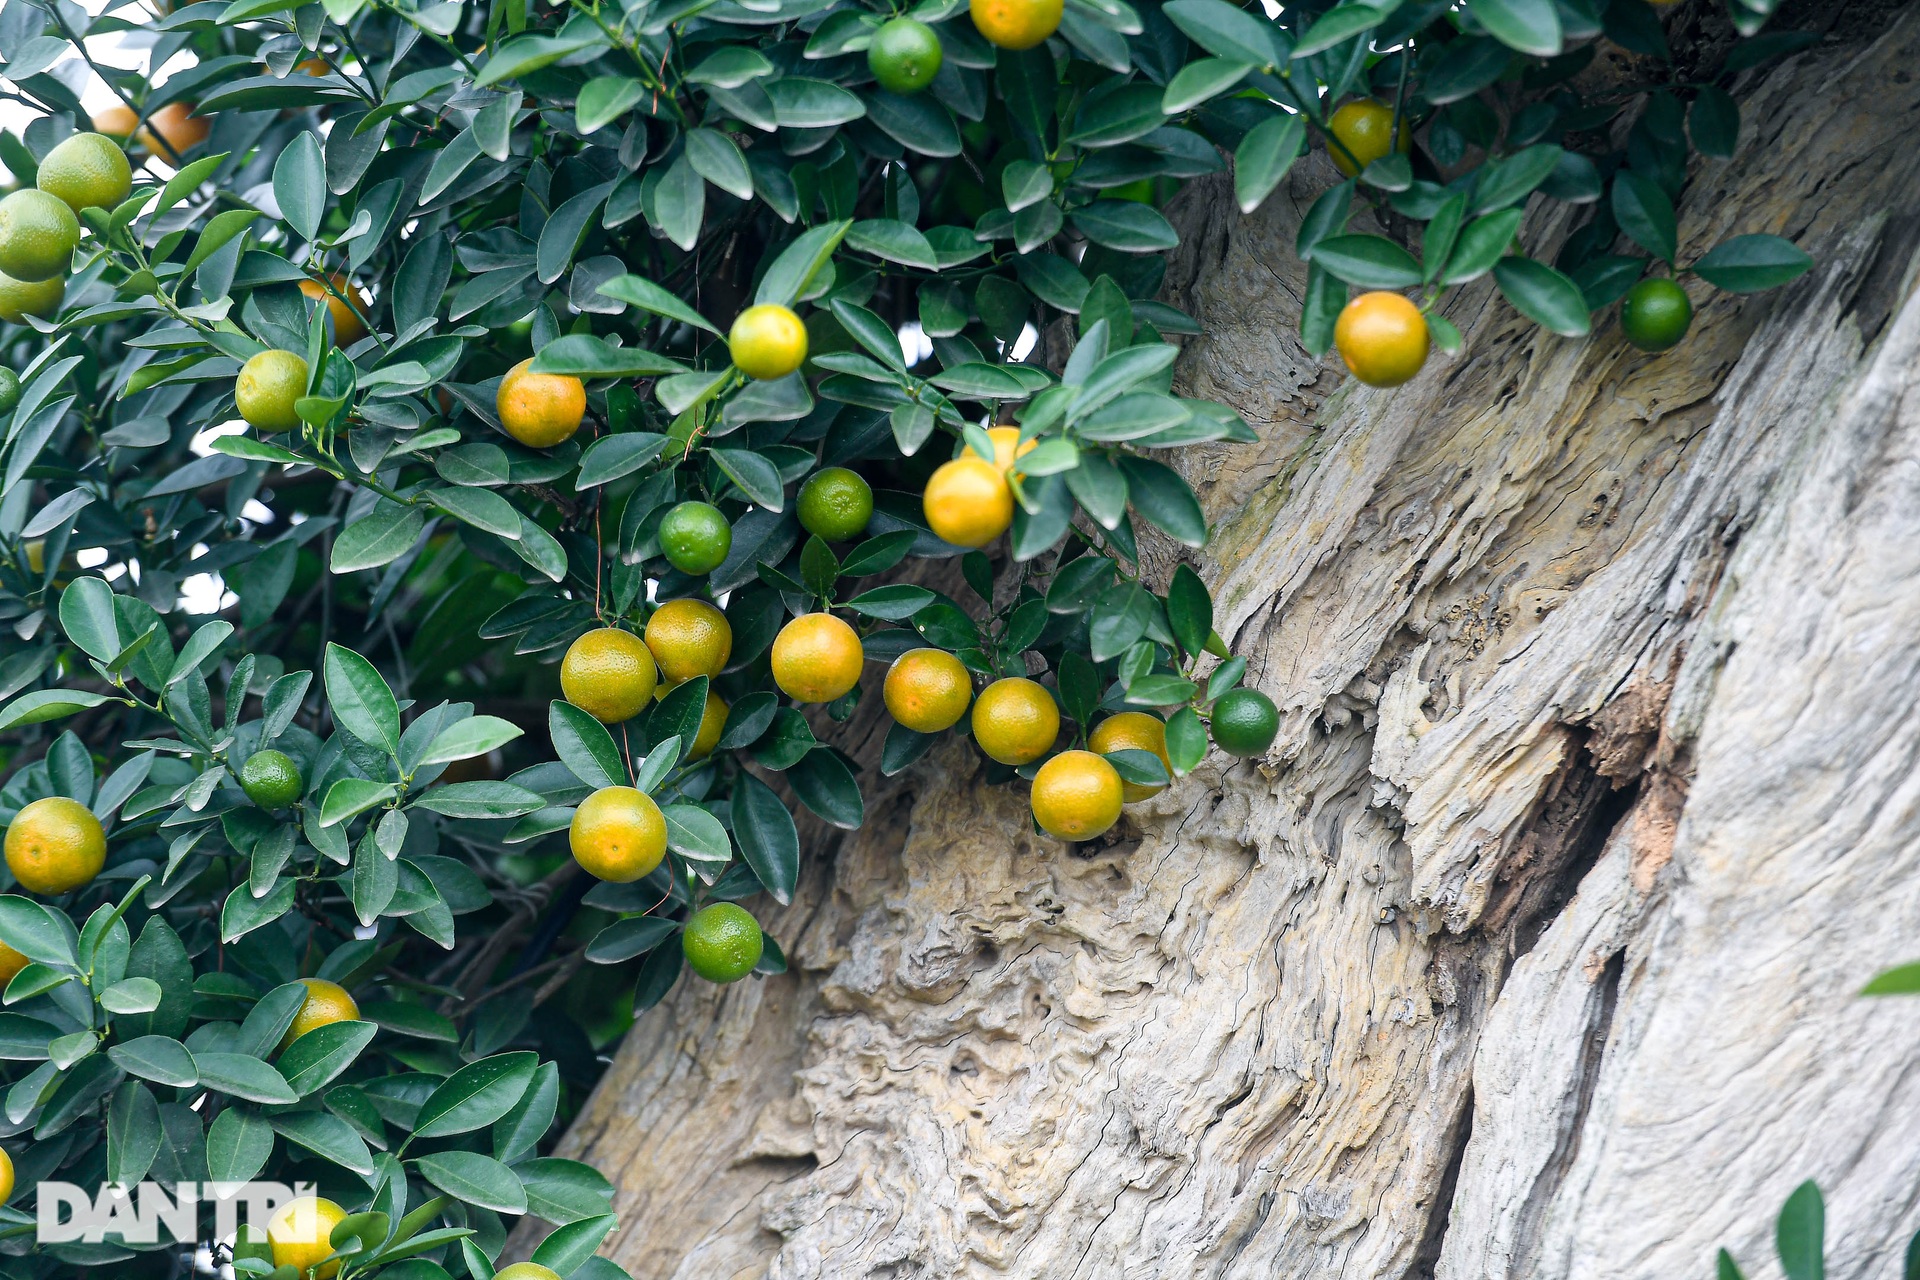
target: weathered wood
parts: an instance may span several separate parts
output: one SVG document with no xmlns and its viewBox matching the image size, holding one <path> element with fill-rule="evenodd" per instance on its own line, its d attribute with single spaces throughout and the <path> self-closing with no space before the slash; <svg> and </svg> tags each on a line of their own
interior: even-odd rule
<svg viewBox="0 0 1920 1280">
<path fill-rule="evenodd" d="M 1913 229 L 1920 225 L 1920 22 L 1910 10 L 1873 43 L 1799 56 L 1751 88 L 1739 156 L 1701 168 L 1682 208 L 1683 255 L 1737 232 L 1777 231 L 1815 251 L 1819 267 L 1787 291 L 1743 299 L 1696 288 L 1695 332 L 1664 357 L 1633 352 L 1610 326 L 1585 342 L 1551 338 L 1519 320 L 1483 281 L 1448 302 L 1471 350 L 1392 393 L 1357 388 L 1297 347 L 1294 226 L 1329 174 L 1307 163 L 1255 218 L 1239 218 L 1221 182 L 1189 191 L 1170 294 L 1208 326 L 1179 367 L 1185 389 L 1234 403 L 1263 439 L 1188 462 L 1218 533 L 1201 559 L 1227 634 L 1283 710 L 1282 738 L 1265 762 L 1209 764 L 1141 807 L 1120 842 L 1079 853 L 1031 834 L 1020 791 L 984 788 L 963 745 L 876 789 L 860 833 L 808 836 L 816 853 L 794 906 L 772 921 L 796 972 L 723 990 L 689 984 L 636 1027 L 564 1147 L 616 1179 L 622 1222 L 609 1250 L 638 1277 L 1398 1277 L 1702 1275 L 1720 1243 L 1760 1264 L 1778 1202 L 1809 1175 L 1827 1189 L 1836 1276 L 1883 1275 L 1920 1219 L 1920 1095 L 1911 1009 L 1852 998 L 1864 980 L 1920 943 L 1920 317 Z M 1528 236 L 1551 248 L 1568 223 L 1540 208 Z M 872 739 L 873 707 L 847 732 Z"/>
</svg>

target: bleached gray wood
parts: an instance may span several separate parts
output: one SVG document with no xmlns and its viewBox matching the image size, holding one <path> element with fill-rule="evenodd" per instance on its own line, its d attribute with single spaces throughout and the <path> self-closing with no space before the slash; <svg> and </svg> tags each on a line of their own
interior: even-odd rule
<svg viewBox="0 0 1920 1280">
<path fill-rule="evenodd" d="M 1553 338 L 1518 320 L 1483 281 L 1447 301 L 1470 349 L 1391 393 L 1355 387 L 1298 349 L 1294 227 L 1330 174 L 1311 161 L 1253 218 L 1240 218 L 1222 181 L 1187 192 L 1169 295 L 1208 326 L 1178 369 L 1185 390 L 1234 403 L 1263 439 L 1185 461 L 1218 532 L 1200 560 L 1228 635 L 1283 711 L 1282 739 L 1264 762 L 1211 761 L 1133 814 L 1119 843 L 1078 853 L 1032 834 L 1019 790 L 983 787 L 964 744 L 872 789 L 861 832 L 806 831 L 813 856 L 794 906 L 770 921 L 796 971 L 723 990 L 690 983 L 638 1024 L 563 1146 L 615 1178 L 622 1223 L 608 1251 L 642 1280 L 1021 1278 L 1705 1276 L 1721 1243 L 1769 1276 L 1771 1216 L 1803 1177 L 1827 1189 L 1833 1276 L 1886 1275 L 1920 1218 L 1920 1034 L 1911 1007 L 1853 998 L 1875 970 L 1920 953 L 1920 235 L 1920 23 L 1910 10 L 1876 40 L 1799 56 L 1745 88 L 1741 154 L 1700 167 L 1681 214 L 1683 257 L 1745 230 L 1785 233 L 1818 254 L 1817 270 L 1784 292 L 1743 299 L 1695 287 L 1696 331 L 1672 354 L 1638 354 L 1607 324 L 1584 342 Z M 1567 223 L 1545 206 L 1529 219 L 1529 245 L 1551 252 Z M 871 752 L 882 729 L 871 699 L 841 740 Z"/>
</svg>

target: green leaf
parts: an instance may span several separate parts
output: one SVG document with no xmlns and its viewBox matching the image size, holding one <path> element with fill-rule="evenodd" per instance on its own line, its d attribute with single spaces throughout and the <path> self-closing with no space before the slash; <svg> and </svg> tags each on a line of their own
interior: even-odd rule
<svg viewBox="0 0 1920 1280">
<path fill-rule="evenodd" d="M 1192 658 L 1202 653 L 1213 626 L 1213 606 L 1208 589 L 1191 567 L 1181 563 L 1176 569 L 1168 588 L 1166 602 L 1169 624 L 1183 651 Z"/>
<path fill-rule="evenodd" d="M 1745 1280 L 1744 1275 L 1728 1251 L 1723 1248 L 1718 1251 L 1716 1263 L 1716 1272 L 1717 1280 Z"/>
<path fill-rule="evenodd" d="M 517 541 L 521 531 L 521 517 L 515 507 L 499 494 L 487 489 L 467 487 L 432 489 L 425 495 L 434 505 L 472 526 L 509 541 Z"/>
<path fill-rule="evenodd" d="M 417 764 L 421 766 L 457 761 L 485 755 L 522 735 L 523 729 L 499 717 L 480 715 L 458 721 L 436 735 Z"/>
<path fill-rule="evenodd" d="M 891 621 L 902 621 L 913 616 L 937 598 L 936 594 L 928 589 L 908 584 L 890 584 L 864 592 L 845 602 L 845 607 L 864 616 Z"/>
<path fill-rule="evenodd" d="M 832 749 L 821 747 L 810 751 L 786 771 L 786 778 L 795 793 L 807 808 L 832 825 L 850 830 L 859 828 L 864 819 L 864 804 L 854 773 Z"/>
<path fill-rule="evenodd" d="M 320 824 L 323 828 L 336 826 L 398 795 L 398 785 L 391 783 L 378 783 L 365 779 L 349 777 L 340 779 L 332 784 L 323 798 L 320 813 Z"/>
<path fill-rule="evenodd" d="M 1798 51 L 1819 44 L 1822 38 L 1820 32 L 1807 30 L 1769 32 L 1759 35 L 1737 42 L 1729 52 L 1723 65 L 1723 71 L 1729 74 L 1756 67 Z"/>
<path fill-rule="evenodd" d="M 1156 754 L 1138 749 L 1124 749 L 1104 754 L 1105 758 L 1113 766 L 1124 782 L 1145 786 L 1163 786 L 1171 782 L 1167 771 Z"/>
<path fill-rule="evenodd" d="M 1885 971 L 1879 974 L 1862 989 L 1861 994 L 1871 996 L 1920 994 L 1920 962 L 1912 962 Z"/>
<path fill-rule="evenodd" d="M 1475 185 L 1472 213 L 1487 213 L 1522 201 L 1556 171 L 1565 153 L 1562 148 L 1551 144 L 1538 144 L 1483 166 Z"/>
<path fill-rule="evenodd" d="M 592 334 L 565 334 L 547 344 L 535 356 L 530 372 L 567 374 L 586 379 L 651 377 L 685 372 L 685 365 L 640 347 L 620 347 Z M 603 437 L 600 443 L 628 437 Z"/>
<path fill-rule="evenodd" d="M 1291 58 L 1298 60 L 1329 49 L 1379 25 L 1388 17 L 1388 11 L 1349 0 L 1316 19 L 1294 47 Z"/>
<path fill-rule="evenodd" d="M 1164 216 L 1150 206 L 1131 201 L 1102 199 L 1084 207 L 1069 215 L 1069 222 L 1093 243 L 1122 252 L 1147 253 L 1168 251 L 1179 246 L 1178 234 Z"/>
<path fill-rule="evenodd" d="M 1776 1226 L 1777 1251 L 1788 1280 L 1824 1280 L 1824 1202 L 1817 1185 L 1809 1179 L 1792 1192 L 1781 1209 Z"/>
<path fill-rule="evenodd" d="M 860 98 L 833 82 L 790 75 L 766 82 L 764 87 L 773 104 L 778 126 L 791 129 L 821 129 L 847 123 L 865 116 L 867 111 Z"/>
<path fill-rule="evenodd" d="M 178 1041 L 159 1035 L 145 1035 L 107 1048 L 107 1055 L 114 1063 L 129 1074 L 170 1087 L 189 1089 L 196 1087 L 199 1081 L 198 1069 L 192 1054 Z"/>
<path fill-rule="evenodd" d="M 611 1213 L 578 1220 L 558 1228 L 541 1243 L 530 1258 L 533 1263 L 546 1267 L 566 1278 L 588 1262 L 617 1223 L 617 1218 Z"/>
<path fill-rule="evenodd" d="M 460 1038 L 458 1028 L 451 1020 L 421 1005 L 385 1000 L 366 1002 L 359 1007 L 363 1016 L 385 1030 L 415 1038 L 457 1044 Z"/>
<path fill-rule="evenodd" d="M 588 81 L 580 90 L 575 101 L 576 125 L 583 134 L 590 134 L 619 118 L 650 93 L 638 79 L 619 76 L 600 76 Z"/>
<path fill-rule="evenodd" d="M 153 1164 L 163 1139 L 163 1129 L 157 1102 L 151 1091 L 142 1084 L 127 1082 L 115 1088 L 107 1115 L 107 1175 L 111 1181 L 130 1186 L 141 1181 Z"/>
<path fill-rule="evenodd" d="M 847 247 L 889 261 L 896 262 L 927 271 L 938 271 L 939 265 L 934 249 L 924 234 L 908 223 L 892 219 L 870 219 L 853 223 L 844 241 Z M 896 360 L 898 356 L 897 340 L 893 347 Z"/>
<path fill-rule="evenodd" d="M 594 789 L 628 784 L 628 776 L 624 759 L 607 729 L 589 713 L 564 701 L 555 701 L 550 704 L 549 723 L 550 738 L 561 762 L 582 782 Z"/>
<path fill-rule="evenodd" d="M 744 771 L 735 779 L 730 813 L 735 838 L 745 860 L 771 895 L 783 905 L 789 904 L 798 879 L 799 839 L 793 817 L 776 793 L 756 777 Z"/>
<path fill-rule="evenodd" d="M 690 306 L 662 287 L 645 278 L 633 275 L 622 275 L 600 286 L 598 293 L 646 311 L 679 321 L 717 335 L 721 332 Z"/>
<path fill-rule="evenodd" d="M 1422 272 L 1419 262 L 1404 248 L 1382 236 L 1367 234 L 1351 234 L 1328 237 L 1315 245 L 1313 261 L 1338 278 L 1350 284 L 1372 289 L 1400 289 L 1415 286 L 1422 282 Z"/>
<path fill-rule="evenodd" d="M 709 451 L 710 458 L 729 479 L 754 503 L 770 511 L 779 512 L 784 510 L 784 484 L 777 466 L 763 455 L 743 449 L 717 448 Z"/>
<path fill-rule="evenodd" d="M 171 687 L 195 672 L 234 632 L 233 624 L 217 619 L 199 627 L 182 648 L 171 668 L 165 682 L 166 687 Z"/>
<path fill-rule="evenodd" d="M 1283 65 L 1288 61 L 1290 50 L 1285 32 L 1251 12 L 1220 0 L 1172 0 L 1162 7 L 1163 15 L 1192 40 L 1218 57 L 1243 61 L 1259 67 Z"/>
<path fill-rule="evenodd" d="M 1234 174 L 1236 199 L 1243 214 L 1251 214 L 1278 187 L 1302 152 L 1305 135 L 1305 120 L 1299 115 L 1283 114 L 1262 122 L 1246 134 L 1235 153 Z M 1190 3 L 1194 0 L 1175 0 L 1175 3 Z"/>
<path fill-rule="evenodd" d="M 485 1058 L 464 1066 L 440 1084 L 421 1107 L 412 1129 L 416 1138 L 444 1136 L 472 1131 L 489 1126 L 512 1109 L 533 1079 L 539 1056 L 531 1052 L 515 1052 Z"/>
<path fill-rule="evenodd" d="M 574 481 L 576 489 L 587 489 L 623 478 L 649 463 L 664 450 L 668 438 L 657 433 L 632 432 L 603 437 L 589 446 L 582 458 L 580 469 Z"/>
<path fill-rule="evenodd" d="M 691 251 L 698 241 L 705 210 L 705 185 L 684 152 L 661 175 L 655 189 L 654 200 L 658 218 L 656 225 L 666 238 L 684 251 Z"/>
<path fill-rule="evenodd" d="M 923 155 L 939 158 L 959 156 L 962 149 L 962 139 L 954 117 L 931 92 L 911 95 L 900 95 L 882 91 L 868 93 L 865 99 L 869 122 L 906 148 Z"/>
<path fill-rule="evenodd" d="M 1007 210 L 1016 212 L 1050 196 L 1054 190 L 1054 179 L 1051 167 L 1041 162 L 1023 159 L 1014 161 L 1007 166 L 1002 175 L 1002 194 Z"/>
<path fill-rule="evenodd" d="M 1134 510 L 1179 542 L 1194 548 L 1204 546 L 1207 540 L 1205 517 L 1191 489 L 1179 474 L 1163 464 L 1145 458 L 1122 456 L 1117 462 L 1128 481 L 1130 499 Z"/>
<path fill-rule="evenodd" d="M 152 214 L 156 217 L 172 208 L 200 187 L 227 158 L 229 152 L 216 155 L 204 156 L 187 163 L 165 183 Z"/>
<path fill-rule="evenodd" d="M 1524 214 L 1521 209 L 1508 209 L 1474 220 L 1461 231 L 1450 253 L 1440 278 L 1443 283 L 1453 285 L 1476 279 L 1493 269 L 1507 252 Z"/>
<path fill-rule="evenodd" d="M 980 400 L 1024 400 L 1030 395 L 1024 383 L 1001 366 L 971 361 L 950 367 L 927 380 L 933 385 L 962 398 Z"/>
<path fill-rule="evenodd" d="M 527 1193 L 529 1211 L 552 1223 L 563 1224 L 611 1212 L 612 1187 L 604 1176 L 590 1166 L 577 1161 L 555 1158 L 543 1158 L 526 1161 L 516 1168 Z M 647 1008 L 662 998 L 678 975 L 683 959 L 680 947 L 657 949 L 648 963 L 661 962 Z M 644 992 L 649 982 L 644 971 L 640 986 Z"/>
<path fill-rule="evenodd" d="M 210 446 L 215 452 L 248 460 L 265 461 L 278 464 L 295 465 L 302 464 L 305 460 L 292 451 L 278 445 L 244 436 L 223 436 L 215 439 Z"/>
<path fill-rule="evenodd" d="M 1204 759 L 1208 749 L 1208 741 L 1206 728 L 1192 707 L 1183 707 L 1169 718 L 1166 728 L 1166 742 L 1168 754 L 1175 776 L 1182 777 L 1189 773 Z"/>
<path fill-rule="evenodd" d="M 0 896 L 0 942 L 37 963 L 72 966 L 78 962 L 67 930 L 48 908 L 30 899 L 17 895 Z"/>
<path fill-rule="evenodd" d="M 328 1024 L 302 1034 L 281 1054 L 277 1065 L 283 1076 L 300 1097 L 308 1096 L 329 1083 L 350 1065 L 373 1039 L 378 1029 L 374 1022 L 349 1020 Z"/>
<path fill-rule="evenodd" d="M 726 862 L 732 859 L 732 848 L 724 826 L 708 811 L 696 805 L 682 804 L 669 804 L 662 807 L 662 814 L 666 822 L 669 848 L 685 857 L 697 861 Z"/>
<path fill-rule="evenodd" d="M 868 351 L 898 373 L 904 374 L 906 369 L 895 330 L 866 308 L 835 298 L 830 304 L 830 309 L 843 328 Z"/>
<path fill-rule="evenodd" d="M 216 1052 L 202 1052 L 194 1055 L 201 1086 L 253 1102 L 268 1104 L 283 1104 L 297 1101 L 297 1096 L 277 1070 L 259 1058 L 243 1054 Z"/>
<path fill-rule="evenodd" d="M 754 191 L 753 180 L 745 158 L 738 146 L 728 135 L 716 129 L 699 128 L 687 133 L 685 141 L 687 158 L 697 173 L 708 182 L 742 200 L 752 200 Z"/>
<path fill-rule="evenodd" d="M 489 781 L 456 783 L 434 788 L 416 802 L 417 806 L 448 817 L 486 819 L 517 817 L 545 807 L 545 799 L 537 793 L 507 782 Z"/>
<path fill-rule="evenodd" d="M 212 216 L 200 234 L 181 274 L 182 279 L 189 277 L 214 253 L 243 232 L 253 221 L 262 215 L 256 209 L 231 209 Z"/>
<path fill-rule="evenodd" d="M 318 234 L 325 212 L 328 191 L 323 157 L 318 138 L 312 132 L 302 131 L 280 153 L 273 170 L 273 191 L 282 217 L 303 240 L 312 241 Z"/>
<path fill-rule="evenodd" d="M 1590 318 L 1584 298 L 1578 286 L 1561 272 L 1529 258 L 1511 256 L 1501 259 L 1495 268 L 1495 278 L 1501 292 L 1517 309 L 1543 327 L 1562 336 L 1581 337 L 1590 332 Z"/>
<path fill-rule="evenodd" d="M 1113 146 L 1142 137 L 1165 123 L 1167 116 L 1186 107 L 1171 108 L 1163 106 L 1163 99 L 1174 100 L 1178 76 L 1164 91 L 1151 83 L 1105 86 L 1088 97 L 1073 117 L 1072 128 L 1065 139 L 1070 144 L 1088 148 Z"/>
<path fill-rule="evenodd" d="M 1331 186 L 1321 193 L 1304 219 L 1300 219 L 1300 230 L 1294 234 L 1294 251 L 1304 261 L 1313 261 L 1313 249 L 1330 236 L 1338 236 L 1346 226 L 1346 220 L 1353 210 L 1357 184 L 1353 177 L 1338 186 Z M 1346 290 L 1341 290 L 1339 300 L 1346 304 Z M 1306 328 L 1306 320 L 1302 320 L 1302 328 Z"/>
<path fill-rule="evenodd" d="M 537 1069 L 534 1079 L 513 1109 L 493 1126 L 492 1137 L 495 1158 L 511 1163 L 534 1151 L 537 1144 L 551 1128 L 557 1113 L 560 1094 L 558 1063 L 546 1061 Z"/>
<path fill-rule="evenodd" d="M 339 1117 L 325 1112 L 307 1111 L 272 1115 L 268 1119 L 273 1130 L 288 1140 L 349 1171 L 368 1177 L 374 1174 L 376 1165 L 365 1141 L 349 1123 Z"/>
<path fill-rule="evenodd" d="M 526 1193 L 514 1172 L 499 1161 L 477 1153 L 461 1151 L 448 1151 L 421 1157 L 414 1162 L 421 1175 L 434 1186 L 462 1201 L 502 1213 L 517 1214 L 526 1212 L 528 1205 Z"/>
<path fill-rule="evenodd" d="M 162 994 L 159 984 L 148 978 L 134 977 L 117 982 L 99 993 L 98 1002 L 105 1011 L 117 1015 L 150 1013 L 158 1008 Z"/>
<path fill-rule="evenodd" d="M 520 36 L 499 46 L 489 58 L 475 82 L 476 87 L 487 87 L 551 65 L 575 52 L 605 43 L 607 38 L 597 30 L 579 30 L 573 34 Z"/>
<path fill-rule="evenodd" d="M 601 930 L 588 945 L 585 952 L 587 960 L 598 965 L 619 963 L 650 952 L 678 931 L 679 925 L 671 919 L 649 916 L 637 916 L 619 920 Z"/>
<path fill-rule="evenodd" d="M 0 731 L 51 721 L 112 701 L 129 701 L 86 691 L 58 689 L 48 689 L 23 695 L 0 710 Z"/>
<path fill-rule="evenodd" d="M 330 561 L 331 572 L 341 574 L 384 565 L 398 558 L 413 546 L 425 523 L 425 514 L 419 507 L 382 501 L 373 511 L 345 528 L 335 542 Z"/>
<path fill-rule="evenodd" d="M 1225 58 L 1206 58 L 1191 62 L 1181 68 L 1168 83 L 1159 104 L 1160 110 L 1169 116 L 1183 113 L 1232 89 L 1256 68 L 1245 61 Z"/>
<path fill-rule="evenodd" d="M 266 1120 L 251 1110 L 231 1107 L 220 1113 L 209 1127 L 206 1139 L 206 1156 L 209 1175 L 216 1181 L 246 1182 L 252 1180 L 266 1165 L 273 1147 L 274 1131 Z"/>
<path fill-rule="evenodd" d="M 815 281 L 851 228 L 851 220 L 843 220 L 822 225 L 803 233 L 782 251 L 762 277 L 755 296 L 756 304 L 773 303 L 790 307 L 809 293 Z"/>
<path fill-rule="evenodd" d="M 76 579 L 61 593 L 59 607 L 60 623 L 68 638 L 90 656 L 104 662 L 111 660 L 119 653 L 125 641 L 120 632 L 111 588 L 102 578 L 87 576 Z"/>
<path fill-rule="evenodd" d="M 221 929 L 222 942 L 232 942 L 252 931 L 278 919 L 293 907 L 296 882 L 291 878 L 283 880 L 264 897 L 254 898 L 245 884 L 228 893 L 222 907 Z"/>
<path fill-rule="evenodd" d="M 1724 90 L 1711 84 L 1699 89 L 1688 114 L 1688 131 L 1696 147 L 1702 154 L 1725 159 L 1733 156 L 1737 148 L 1740 123 L 1739 104 Z"/>
<path fill-rule="evenodd" d="M 1631 170 L 1624 169 L 1616 174 L 1612 189 L 1612 208 L 1619 225 L 1633 241 L 1660 259 L 1672 263 L 1677 253 L 1677 221 L 1671 201 L 1657 182 Z"/>
<path fill-rule="evenodd" d="M 1473 0 L 1471 13 L 1487 31 L 1503 44 L 1521 53 L 1541 57 L 1556 57 L 1563 49 L 1563 34 L 1560 19 L 1552 0 Z"/>
<path fill-rule="evenodd" d="M 1738 293 L 1759 292 L 1786 284 L 1812 268 L 1813 258 L 1782 237 L 1764 234 L 1752 234 L 1735 237 L 1722 242 L 1693 264 L 1690 270 L 1723 290 Z"/>
</svg>

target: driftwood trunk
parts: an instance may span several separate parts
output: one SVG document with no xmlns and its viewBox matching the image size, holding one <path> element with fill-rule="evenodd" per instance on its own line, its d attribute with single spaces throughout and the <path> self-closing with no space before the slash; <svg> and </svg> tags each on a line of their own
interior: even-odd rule
<svg viewBox="0 0 1920 1280">
<path fill-rule="evenodd" d="M 1890 1276 L 1920 1217 L 1920 1034 L 1910 1005 L 1855 998 L 1878 968 L 1920 955 L 1920 270 L 1920 16 L 1909 9 L 1861 40 L 1798 56 L 1745 84 L 1740 154 L 1699 169 L 1681 212 L 1683 258 L 1738 232 L 1775 231 L 1816 253 L 1817 269 L 1786 290 L 1744 299 L 1695 288 L 1701 314 L 1684 346 L 1661 357 L 1634 352 L 1611 325 L 1578 342 L 1523 324 L 1484 281 L 1448 299 L 1470 349 L 1395 392 L 1367 391 L 1299 349 L 1294 227 L 1331 172 L 1307 162 L 1254 218 L 1239 217 L 1224 180 L 1187 191 L 1169 296 L 1207 325 L 1179 366 L 1183 390 L 1232 402 L 1263 437 L 1189 465 L 1218 532 L 1197 565 L 1214 589 L 1224 633 L 1283 711 L 1282 737 L 1265 761 L 1209 763 L 1134 813 L 1121 842 L 1078 853 L 1031 834 L 1023 790 L 983 787 L 963 746 L 872 787 L 864 830 L 811 833 L 810 867 L 794 907 L 771 921 L 796 970 L 722 991 L 693 982 L 639 1022 L 564 1147 L 615 1179 L 621 1223 L 607 1250 L 642 1280 L 941 1280 L 946 1277 L 1703 1277 L 1719 1245 L 1769 1275 L 1772 1216 L 1791 1187 L 1814 1176 L 1827 1194 L 1832 1276 Z M 1528 237 L 1551 250 L 1569 222 L 1536 206 Z M 873 698 L 840 740 L 878 740 Z"/>
</svg>

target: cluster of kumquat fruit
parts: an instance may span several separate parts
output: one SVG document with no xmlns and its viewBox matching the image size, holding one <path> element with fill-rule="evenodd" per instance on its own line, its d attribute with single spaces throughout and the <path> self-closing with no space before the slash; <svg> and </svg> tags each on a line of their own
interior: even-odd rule
<svg viewBox="0 0 1920 1280">
<path fill-rule="evenodd" d="M 1412 384 L 1495 292 L 1544 331 L 1620 360 L 1680 343 L 1701 309 L 1793 281 L 1812 260 L 1780 236 L 1744 233 L 1708 246 L 1681 216 L 1692 182 L 1736 154 L 1750 73 L 1823 37 L 1764 27 L 1775 0 L 1725 0 L 1733 38 L 1672 72 L 1663 12 L 1640 0 L 1244 0 L 761 0 L 598 6 L 239 2 L 139 8 L 12 3 L 0 25 L 0 65 L 27 123 L 0 138 L 0 497 L 0 821 L 3 825 L 0 1254 L 27 1247 L 40 1180 L 317 1178 L 317 1193 L 235 1248 L 237 1270 L 356 1280 L 378 1273 L 557 1280 L 594 1253 L 613 1221 L 605 1178 L 547 1152 L 629 1023 L 693 974 L 721 984 L 786 970 L 772 911 L 801 893 L 800 811 L 843 831 L 865 822 L 869 767 L 891 776 L 962 737 L 988 784 L 1025 787 L 1037 829 L 1092 842 L 1207 758 L 1271 752 L 1280 716 L 1220 635 L 1200 560 L 1214 530 L 1190 481 L 1261 439 L 1230 405 L 1177 392 L 1176 363 L 1204 323 L 1161 299 L 1182 191 L 1254 214 L 1293 176 L 1302 346 L 1375 388 Z M 170 1246 L 106 1240 L 43 1249 L 66 1267 L 136 1267 Z M 876 697 L 888 712 L 877 761 L 855 759 L 840 728 Z M 530 1262 L 495 1271 L 514 1216 L 558 1225 Z M 1609 49 L 1654 69 L 1627 87 L 1583 73 Z M 103 38 L 144 66 L 99 66 Z"/>
</svg>

